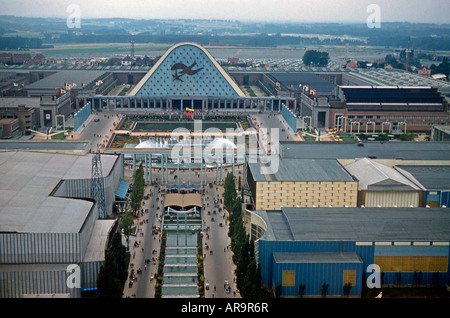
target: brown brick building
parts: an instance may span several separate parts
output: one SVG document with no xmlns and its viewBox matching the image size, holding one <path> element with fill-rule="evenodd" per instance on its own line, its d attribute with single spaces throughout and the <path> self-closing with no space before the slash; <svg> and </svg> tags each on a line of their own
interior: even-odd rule
<svg viewBox="0 0 450 318">
<path fill-rule="evenodd" d="M 23 131 L 29 129 L 37 129 L 40 124 L 40 98 L 36 97 L 2 97 L 0 100 L 0 119 L 3 118 L 18 119 L 19 129 Z"/>
<path fill-rule="evenodd" d="M 279 157 L 279 166 L 275 169 L 268 167 L 269 170 L 261 169 L 264 164 L 260 163 L 248 163 L 247 168 L 247 181 L 252 195 L 252 199 L 255 210 L 271 210 L 280 209 L 280 207 L 344 207 L 346 206 L 353 207 L 357 206 L 358 183 L 340 164 L 337 160 L 305 159 L 285 158 Z"/>
<path fill-rule="evenodd" d="M 348 132 L 395 132 L 414 131 L 429 131 L 433 125 L 437 125 L 448 124 L 449 120 L 448 104 L 445 100 L 435 88 L 427 87 L 393 87 L 385 86 L 381 87 L 371 86 L 341 86 L 339 92 L 340 101 L 334 102 L 330 102 L 329 117 L 329 127 L 334 128 L 341 129 Z"/>
</svg>

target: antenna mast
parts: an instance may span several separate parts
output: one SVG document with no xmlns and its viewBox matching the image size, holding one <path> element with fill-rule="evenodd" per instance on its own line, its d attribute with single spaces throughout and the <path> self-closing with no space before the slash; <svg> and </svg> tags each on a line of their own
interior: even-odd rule
<svg viewBox="0 0 450 318">
<path fill-rule="evenodd" d="M 99 151 L 93 153 L 92 160 L 91 183 L 91 198 L 95 200 L 97 205 L 98 213 L 98 218 L 102 219 L 107 217 L 106 208 L 105 196 L 104 185 L 104 181 L 102 173 L 101 155 Z"/>
<path fill-rule="evenodd" d="M 408 49 L 406 51 L 406 71 L 410 70 L 409 69 L 409 60 L 411 51 L 410 48 L 410 41 L 408 41 Z"/>
</svg>

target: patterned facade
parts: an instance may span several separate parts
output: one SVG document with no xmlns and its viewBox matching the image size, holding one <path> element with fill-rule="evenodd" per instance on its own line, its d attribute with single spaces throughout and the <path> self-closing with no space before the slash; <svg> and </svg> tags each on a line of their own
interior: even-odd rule
<svg viewBox="0 0 450 318">
<path fill-rule="evenodd" d="M 179 43 L 168 50 L 130 94 L 139 97 L 156 96 L 160 97 L 183 96 L 195 96 L 234 97 L 244 96 L 237 85 L 206 50 L 202 47 L 193 43 Z"/>
<path fill-rule="evenodd" d="M 310 182 L 290 181 L 266 182 L 256 182 L 256 191 L 255 210 L 269 210 L 278 209 L 282 206 L 297 207 L 326 207 L 330 206 L 341 207 L 348 206 L 357 207 L 357 197 L 358 187 L 356 181 L 344 181 Z"/>
</svg>

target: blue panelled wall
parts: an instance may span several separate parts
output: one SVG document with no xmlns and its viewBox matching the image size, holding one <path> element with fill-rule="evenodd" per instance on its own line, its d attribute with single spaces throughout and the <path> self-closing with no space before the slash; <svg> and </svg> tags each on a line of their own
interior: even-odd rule
<svg viewBox="0 0 450 318">
<path fill-rule="evenodd" d="M 450 191 L 424 191 L 424 205 L 428 205 L 432 207 L 441 207 L 445 206 L 446 207 L 450 207 Z"/>
<path fill-rule="evenodd" d="M 322 295 L 322 288 L 323 284 L 328 284 L 327 295 L 343 295 L 344 279 L 344 270 L 354 270 L 356 277 L 362 276 L 362 263 L 319 263 L 309 262 L 307 263 L 288 263 L 274 264 L 273 282 L 274 290 L 277 291 L 277 286 L 281 286 L 280 294 L 283 296 L 294 296 L 299 295 L 299 289 L 301 284 L 305 286 L 304 295 L 315 296 Z M 287 270 L 291 270 L 295 271 L 295 286 L 282 286 L 283 274 Z M 351 289 L 349 295 L 361 295 L 361 280 L 356 279 L 356 284 Z"/>
<path fill-rule="evenodd" d="M 429 285 L 434 285 L 437 274 L 439 284 L 448 284 L 450 280 L 448 261 L 450 255 L 448 242 L 444 242 L 444 246 L 435 246 L 431 244 L 424 246 L 415 246 L 411 241 L 409 246 L 395 246 L 393 242 L 384 242 L 382 247 L 373 242 L 358 243 L 353 241 L 269 241 L 261 239 L 257 241 L 259 259 L 261 267 L 262 284 L 272 286 L 274 291 L 279 290 L 281 296 L 299 296 L 300 283 L 305 285 L 304 296 L 320 296 L 322 292 L 322 285 L 325 283 L 329 285 L 327 295 L 344 296 L 344 288 L 343 276 L 344 270 L 356 270 L 356 282 L 350 291 L 350 296 L 361 296 L 361 291 L 372 271 L 367 272 L 368 266 L 374 264 L 375 256 L 447 256 L 447 272 L 421 272 L 420 284 Z M 328 252 L 341 253 L 355 252 L 361 260 L 360 264 L 352 263 L 333 262 L 323 263 L 279 263 L 275 261 L 274 253 L 291 253 L 299 252 L 312 253 Z M 399 272 L 384 272 L 381 267 L 380 277 L 382 285 L 412 285 L 417 283 L 417 272 L 401 272 L 401 279 L 399 283 Z M 295 286 L 283 286 L 283 270 L 295 270 Z"/>
</svg>

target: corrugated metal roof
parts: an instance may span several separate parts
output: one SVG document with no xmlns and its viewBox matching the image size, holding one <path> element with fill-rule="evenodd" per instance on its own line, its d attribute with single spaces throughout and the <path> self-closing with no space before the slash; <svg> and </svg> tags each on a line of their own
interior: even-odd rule
<svg viewBox="0 0 450 318">
<path fill-rule="evenodd" d="M 32 83 L 24 88 L 25 90 L 38 89 L 57 89 L 65 87 L 66 82 L 72 85 L 73 83 L 77 84 L 75 88 L 83 89 L 83 82 L 87 85 L 96 80 L 105 74 L 105 71 L 70 70 L 63 70 L 44 78 L 36 82 Z"/>
<path fill-rule="evenodd" d="M 0 100 L 0 107 L 5 108 L 15 108 L 21 105 L 26 105 L 27 108 L 38 108 L 40 105 L 40 98 L 38 97 L 1 97 Z"/>
<path fill-rule="evenodd" d="M 397 166 L 396 169 L 409 177 L 410 176 L 416 180 L 427 190 L 450 190 L 450 166 Z"/>
<path fill-rule="evenodd" d="M 71 151 L 83 151 L 87 153 L 91 147 L 92 141 L 86 140 L 23 140 L 0 140 L 0 149 L 17 150 L 23 149 L 24 150 L 39 150 L 52 151 L 56 150 Z"/>
<path fill-rule="evenodd" d="M 450 241 L 450 209 L 445 208 L 326 208 L 294 208 L 282 207 L 282 218 L 279 211 L 256 211 L 266 222 L 270 236 L 264 234 L 261 239 L 275 241 L 279 240 L 306 241 L 359 241 L 363 242 L 386 241 Z M 291 239 L 285 236 L 286 228 L 291 231 Z M 275 214 L 278 218 L 273 218 L 270 214 Z"/>
<path fill-rule="evenodd" d="M 94 205 L 92 201 L 51 196 L 51 194 L 64 178 L 69 179 L 89 179 L 91 175 L 92 155 L 81 156 L 21 151 L 15 152 L 0 152 L 0 231 L 10 232 L 45 233 L 78 233 L 82 227 L 88 214 Z M 109 175 L 117 156 L 102 156 L 103 177 Z"/>
<path fill-rule="evenodd" d="M 259 163 L 250 163 L 248 164 L 255 181 L 355 181 L 336 160 L 308 159 L 279 158 L 278 164 L 266 165 Z"/>
<path fill-rule="evenodd" d="M 346 252 L 342 253 L 332 252 L 277 252 L 272 254 L 276 263 L 362 263 L 362 261 L 356 252 Z"/>
<path fill-rule="evenodd" d="M 301 143 L 282 143 L 280 146 L 285 158 L 289 158 L 312 159 L 316 158 L 325 159 L 348 159 L 363 158 L 394 159 L 417 160 L 450 160 L 450 142 L 364 142 L 360 143 L 356 142 L 349 143 L 339 142 L 313 142 L 311 143 L 303 142 Z"/>
<path fill-rule="evenodd" d="M 338 86 L 313 73 L 293 72 L 289 73 L 269 73 L 269 75 L 275 79 L 275 81 L 279 82 L 287 88 L 293 90 L 302 91 L 304 87 L 299 87 L 299 84 L 304 85 L 308 85 L 310 89 L 313 89 L 319 92 L 331 92 Z"/>
</svg>

